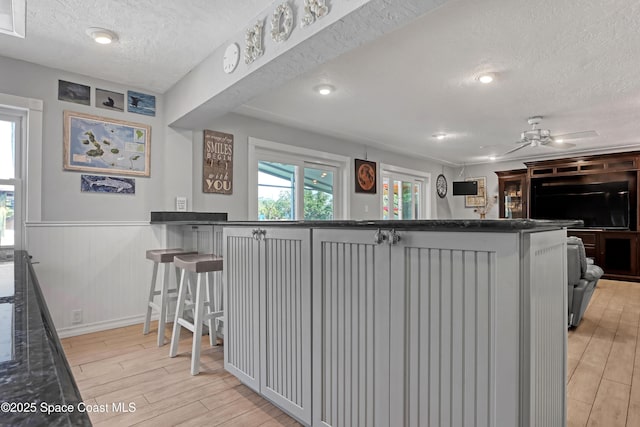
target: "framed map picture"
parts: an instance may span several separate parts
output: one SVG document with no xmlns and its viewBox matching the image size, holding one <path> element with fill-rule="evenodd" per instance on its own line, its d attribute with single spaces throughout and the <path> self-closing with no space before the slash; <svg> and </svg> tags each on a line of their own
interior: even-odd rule
<svg viewBox="0 0 640 427">
<path fill-rule="evenodd" d="M 476 195 L 465 196 L 465 207 L 482 207 L 486 206 L 487 202 L 486 193 L 486 177 L 477 177 L 473 178 L 466 178 L 465 181 L 476 181 L 478 185 L 478 191 Z"/>
<path fill-rule="evenodd" d="M 134 123 L 69 111 L 64 111 L 63 141 L 64 145 L 64 153 L 63 166 L 64 170 L 125 175 L 150 176 L 150 150 L 151 126 L 143 124 Z"/>
<path fill-rule="evenodd" d="M 375 162 L 359 159 L 355 159 L 355 193 L 363 193 L 376 194 L 376 171 L 377 171 Z"/>
</svg>

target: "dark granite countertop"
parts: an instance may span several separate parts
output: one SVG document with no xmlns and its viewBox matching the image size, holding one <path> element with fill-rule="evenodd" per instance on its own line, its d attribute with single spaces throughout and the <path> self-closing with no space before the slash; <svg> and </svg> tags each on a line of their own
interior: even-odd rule
<svg viewBox="0 0 640 427">
<path fill-rule="evenodd" d="M 0 403 L 2 407 L 0 414 L 0 426 L 92 426 L 88 414 L 80 410 L 78 405 L 82 400 L 72 375 L 28 257 L 26 251 L 15 251 L 14 262 L 0 263 Z"/>
<path fill-rule="evenodd" d="M 468 231 L 491 231 L 502 232 L 525 231 L 537 231 L 573 227 L 579 227 L 583 225 L 582 220 L 544 220 L 522 219 L 458 219 L 436 220 L 346 220 L 312 221 L 227 221 L 227 215 L 220 213 L 192 212 L 151 212 L 151 224 L 191 225 L 212 225 L 235 226 L 264 227 L 296 227 L 319 228 L 391 228 L 400 230 L 447 231 L 463 230 Z"/>
<path fill-rule="evenodd" d="M 317 228 L 368 228 L 373 229 L 378 228 L 402 230 L 429 231 L 481 231 L 490 232 L 539 231 L 572 227 L 579 227 L 584 223 L 580 220 L 543 220 L 521 219 L 485 219 L 481 220 L 457 219 L 447 220 L 342 220 L 320 221 L 230 221 L 220 225 L 229 226 L 274 227 L 283 226 Z"/>
<path fill-rule="evenodd" d="M 180 225 L 215 224 L 227 221 L 227 213 L 213 212 L 188 212 L 166 211 L 152 211 L 150 214 L 150 222 L 153 224 L 167 224 Z"/>
</svg>

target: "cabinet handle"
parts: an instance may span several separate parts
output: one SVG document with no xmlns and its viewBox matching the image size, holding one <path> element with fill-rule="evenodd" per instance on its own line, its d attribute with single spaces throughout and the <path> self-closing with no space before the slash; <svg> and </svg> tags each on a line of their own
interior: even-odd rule
<svg viewBox="0 0 640 427">
<path fill-rule="evenodd" d="M 396 245 L 400 242 L 401 238 L 401 236 L 393 229 L 389 231 L 389 238 L 388 236 L 389 244 L 392 245 Z"/>
<path fill-rule="evenodd" d="M 374 243 L 378 245 L 382 243 L 387 240 L 388 237 L 386 233 L 383 231 L 379 229 L 375 232 L 374 237 Z"/>
</svg>

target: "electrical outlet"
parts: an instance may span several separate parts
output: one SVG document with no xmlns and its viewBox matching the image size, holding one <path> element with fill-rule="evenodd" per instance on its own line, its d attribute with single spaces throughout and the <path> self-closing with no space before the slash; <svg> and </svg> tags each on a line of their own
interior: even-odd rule
<svg viewBox="0 0 640 427">
<path fill-rule="evenodd" d="M 72 310 L 71 315 L 71 323 L 74 324 L 78 324 L 82 323 L 82 310 L 80 309 L 75 309 L 77 310 Z"/>
</svg>

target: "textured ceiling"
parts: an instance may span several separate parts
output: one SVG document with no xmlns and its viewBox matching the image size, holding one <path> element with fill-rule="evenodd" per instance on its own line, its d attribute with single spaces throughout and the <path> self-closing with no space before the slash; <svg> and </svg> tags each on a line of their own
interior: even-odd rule
<svg viewBox="0 0 640 427">
<path fill-rule="evenodd" d="M 27 6 L 27 34 L 25 39 L 0 35 L 0 55 L 16 58 L 59 69 L 91 76 L 146 90 L 163 93 L 205 58 L 235 32 L 274 1 L 270 0 L 191 0 L 187 1 L 165 0 L 112 0 L 97 2 L 82 0 L 29 0 Z M 118 34 L 119 42 L 104 46 L 96 44 L 86 33 L 87 27 L 100 27 L 110 29 Z"/>
<path fill-rule="evenodd" d="M 405 27 L 355 49 L 245 103 L 236 112 L 371 145 L 456 164 L 485 162 L 488 156 L 503 153 L 513 147 L 521 131 L 528 129 L 527 116 L 544 115 L 542 126 L 555 134 L 591 130 L 598 131 L 600 137 L 577 140 L 575 149 L 560 151 L 545 147 L 530 147 L 509 155 L 509 159 L 534 158 L 640 147 L 640 24 L 640 3 L 635 0 L 586 1 L 580 0 L 451 0 Z M 27 36 L 25 40 L 0 35 L 0 54 L 133 87 L 163 93 L 267 7 L 274 6 L 274 0 L 193 0 L 185 2 L 170 0 L 113 0 L 102 2 L 75 0 L 29 0 L 27 10 Z M 97 45 L 85 33 L 87 26 L 112 28 L 119 36 L 119 42 L 108 46 Z M 311 90 L 319 83 L 331 83 L 339 89 L 330 97 L 321 98 Z M 482 86 L 473 78 L 482 71 L 496 72 L 496 83 Z M 451 137 L 437 142 L 431 135 L 446 131 Z"/>
<path fill-rule="evenodd" d="M 487 156 L 503 153 L 514 147 L 521 131 L 530 128 L 525 119 L 533 115 L 545 116 L 541 126 L 556 134 L 590 130 L 598 131 L 599 137 L 573 141 L 577 146 L 573 150 L 561 151 L 546 147 L 529 147 L 512 154 L 508 159 L 569 155 L 592 150 L 631 146 L 640 143 L 640 80 L 638 73 L 640 54 L 640 3 L 633 0 L 612 0 L 605 2 L 588 2 L 577 0 L 482 0 L 449 1 L 405 27 L 327 63 L 277 89 L 256 98 L 236 110 L 240 113 L 374 145 L 457 164 L 487 162 Z M 324 82 L 337 86 L 337 91 L 331 97 L 321 97 L 312 91 L 313 87 Z M 496 83 L 482 86 L 473 78 L 483 71 L 496 72 Z M 452 135 L 442 142 L 431 136 L 439 131 Z"/>
</svg>

